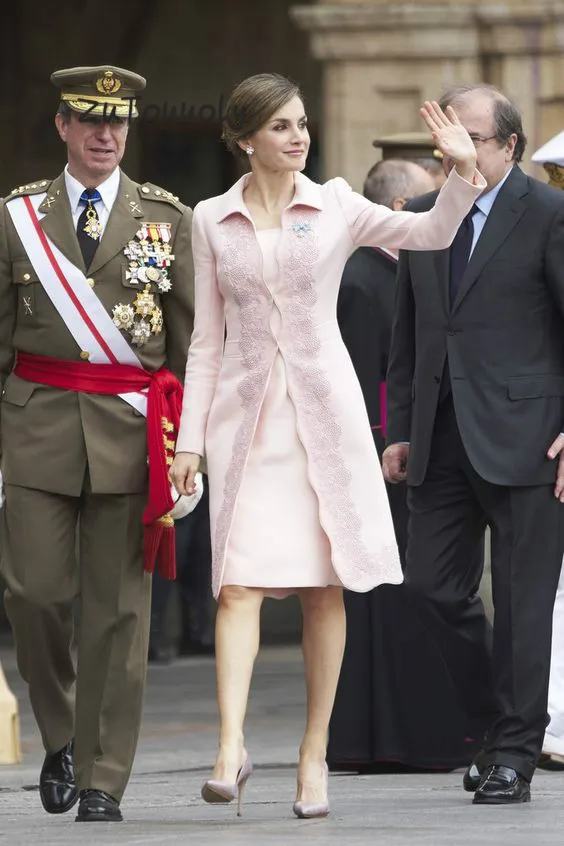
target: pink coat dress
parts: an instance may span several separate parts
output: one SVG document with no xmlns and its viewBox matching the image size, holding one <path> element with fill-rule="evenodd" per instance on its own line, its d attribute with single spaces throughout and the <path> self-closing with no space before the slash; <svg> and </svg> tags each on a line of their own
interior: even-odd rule
<svg viewBox="0 0 564 846">
<path fill-rule="evenodd" d="M 340 334 L 336 317 L 336 303 L 344 264 L 359 245 L 428 250 L 448 248 L 462 220 L 486 185 L 480 176 L 474 186 L 453 171 L 442 189 L 434 208 L 426 213 L 393 212 L 354 193 L 341 177 L 320 185 L 296 173 L 294 198 L 283 213 L 281 229 L 257 232 L 243 199 L 246 175 L 224 194 L 198 203 L 193 215 L 193 249 L 195 265 L 195 324 L 187 361 L 184 404 L 176 450 L 207 455 L 213 558 L 213 593 L 217 597 L 223 583 L 262 587 L 268 595 L 282 596 L 297 588 L 338 584 L 362 593 L 382 584 L 403 581 L 386 491 L 359 383 Z"/>
</svg>

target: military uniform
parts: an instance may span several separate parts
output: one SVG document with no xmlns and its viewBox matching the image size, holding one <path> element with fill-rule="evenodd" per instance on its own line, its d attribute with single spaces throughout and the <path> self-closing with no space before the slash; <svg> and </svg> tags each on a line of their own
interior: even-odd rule
<svg viewBox="0 0 564 846">
<path fill-rule="evenodd" d="M 28 684 L 31 701 L 47 753 L 54 753 L 75 736 L 74 757 L 78 788 L 102 790 L 120 802 L 130 771 L 138 737 L 145 677 L 150 603 L 150 578 L 143 567 L 142 518 L 147 499 L 147 418 L 118 396 L 63 390 L 17 377 L 12 371 L 19 352 L 78 363 L 89 360 L 90 351 L 79 347 L 48 296 L 9 215 L 9 204 L 19 197 L 46 194 L 39 208 L 43 232 L 70 262 L 85 273 L 90 287 L 134 350 L 144 370 L 154 372 L 165 366 L 182 380 L 193 321 L 193 270 L 191 248 L 191 211 L 170 193 L 149 183 L 137 184 L 120 171 L 117 194 L 90 267 L 86 268 L 71 213 L 64 173 L 53 180 L 42 180 L 19 187 L 0 203 L 0 294 L 1 464 L 5 496 L 1 566 L 7 585 L 6 608 L 15 634 L 19 669 Z M 60 98 L 74 108 L 100 90 L 100 81 L 127 76 L 119 68 L 78 69 L 69 72 Z M 81 602 L 77 673 L 72 660 L 73 602 L 78 592 Z M 154 247 L 169 258 L 165 272 L 148 271 Z M 79 560 L 75 558 L 75 536 L 78 540 Z"/>
</svg>

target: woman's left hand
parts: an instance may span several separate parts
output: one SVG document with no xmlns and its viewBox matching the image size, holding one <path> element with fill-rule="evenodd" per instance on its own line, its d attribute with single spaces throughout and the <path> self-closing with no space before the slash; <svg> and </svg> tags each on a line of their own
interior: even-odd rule
<svg viewBox="0 0 564 846">
<path fill-rule="evenodd" d="M 467 131 L 460 122 L 452 106 L 447 106 L 445 114 L 436 101 L 426 101 L 420 112 L 431 133 L 434 142 L 443 155 L 453 160 L 459 173 L 467 179 L 472 179 L 476 165 L 476 149 Z"/>
</svg>

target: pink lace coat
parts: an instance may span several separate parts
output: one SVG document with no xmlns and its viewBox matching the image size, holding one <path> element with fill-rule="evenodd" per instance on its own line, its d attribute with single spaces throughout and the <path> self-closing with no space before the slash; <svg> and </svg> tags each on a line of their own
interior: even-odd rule
<svg viewBox="0 0 564 846">
<path fill-rule="evenodd" d="M 245 175 L 227 193 L 199 203 L 193 214 L 193 248 L 195 264 L 195 325 L 187 361 L 183 415 L 176 450 L 206 454 L 209 474 L 214 596 L 219 593 L 231 523 L 245 466 L 275 356 L 279 350 L 285 362 L 288 390 L 296 410 L 299 437 L 307 453 L 309 480 L 319 499 L 319 520 L 330 541 L 333 567 L 345 587 L 364 592 L 383 582 L 400 583 L 402 576 L 384 484 L 358 381 L 340 335 L 336 317 L 336 302 L 344 264 L 356 247 L 366 245 L 425 250 L 448 248 L 460 223 L 485 185 L 481 177 L 474 186 L 452 171 L 433 210 L 425 213 L 393 212 L 354 193 L 341 177 L 320 185 L 297 173 L 295 197 L 283 214 L 278 259 L 281 277 L 275 300 L 262 279 L 262 257 L 253 222 L 243 202 Z M 270 329 L 271 309 L 277 308 L 282 318 L 277 338 Z M 268 425 L 276 439 L 276 419 Z"/>
</svg>

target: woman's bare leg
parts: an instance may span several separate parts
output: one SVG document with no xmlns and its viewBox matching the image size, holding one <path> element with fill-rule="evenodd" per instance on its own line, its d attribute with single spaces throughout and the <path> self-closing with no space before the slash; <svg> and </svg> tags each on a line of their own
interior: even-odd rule
<svg viewBox="0 0 564 846">
<path fill-rule="evenodd" d="M 220 720 L 219 749 L 212 778 L 234 784 L 243 759 L 244 737 L 244 723 L 253 669 L 260 642 L 260 611 L 264 595 L 261 589 L 227 585 L 221 589 L 217 610 L 215 642 L 217 692 Z"/>
<path fill-rule="evenodd" d="M 298 799 L 308 803 L 322 802 L 326 799 L 325 764 L 328 729 L 341 667 L 346 637 L 346 624 L 342 588 L 335 586 L 321 588 L 307 588 L 299 591 L 303 615 L 303 648 L 307 697 L 307 715 L 305 731 L 300 748 L 300 757 L 298 771 Z"/>
</svg>

